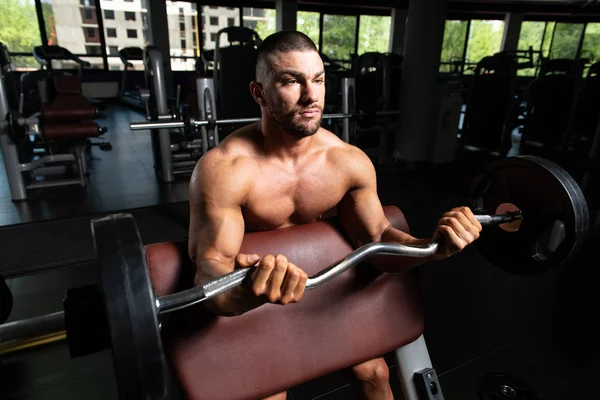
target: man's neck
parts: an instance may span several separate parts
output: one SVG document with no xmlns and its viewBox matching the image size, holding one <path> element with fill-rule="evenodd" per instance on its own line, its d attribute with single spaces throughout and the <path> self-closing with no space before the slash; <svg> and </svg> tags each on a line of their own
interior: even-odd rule
<svg viewBox="0 0 600 400">
<path fill-rule="evenodd" d="M 316 134 L 314 135 L 302 138 L 297 138 L 286 132 L 273 120 L 263 115 L 263 117 L 258 125 L 263 137 L 264 143 L 264 149 L 267 156 L 276 158 L 285 161 L 297 162 L 302 156 L 307 156 L 308 151 L 312 146 L 316 138 Z"/>
</svg>

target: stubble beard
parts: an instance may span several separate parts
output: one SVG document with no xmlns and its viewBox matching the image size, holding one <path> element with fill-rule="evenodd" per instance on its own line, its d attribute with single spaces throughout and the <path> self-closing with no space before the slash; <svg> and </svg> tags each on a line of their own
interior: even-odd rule
<svg viewBox="0 0 600 400">
<path fill-rule="evenodd" d="M 285 132 L 294 137 L 300 139 L 311 136 L 317 133 L 321 125 L 322 119 L 322 110 L 319 108 L 319 118 L 309 119 L 305 121 L 300 121 L 295 118 L 299 113 L 299 109 L 286 113 L 276 106 L 268 105 L 269 112 L 273 118 Z"/>
</svg>

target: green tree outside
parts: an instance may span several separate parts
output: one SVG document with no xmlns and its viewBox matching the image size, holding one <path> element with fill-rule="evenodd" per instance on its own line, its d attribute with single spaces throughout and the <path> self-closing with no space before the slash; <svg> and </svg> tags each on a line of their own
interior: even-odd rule
<svg viewBox="0 0 600 400">
<path fill-rule="evenodd" d="M 468 22 L 461 20 L 446 20 L 441 55 L 441 62 L 443 63 L 462 62 L 467 29 Z M 440 64 L 440 72 L 452 72 L 452 66 L 448 64 Z"/>
<path fill-rule="evenodd" d="M 319 40 L 320 36 L 319 27 L 319 23 L 320 13 L 316 12 L 311 12 L 299 11 L 297 14 L 297 30 L 309 36 L 314 43 L 319 49 Z"/>
<path fill-rule="evenodd" d="M 584 24 L 561 23 L 557 23 L 555 28 L 554 35 L 550 51 L 550 58 L 555 59 L 563 58 L 568 59 L 576 59 L 578 47 L 582 33 L 583 35 Z"/>
<path fill-rule="evenodd" d="M 600 62 L 600 23 L 588 23 L 586 27 L 585 34 L 582 47 L 582 51 L 581 58 L 590 58 L 590 65 L 597 62 Z M 587 67 L 584 75 L 587 75 Z"/>
<path fill-rule="evenodd" d="M 325 14 L 323 25 L 323 48 L 321 52 L 331 59 L 338 60 L 349 60 L 355 51 L 355 37 L 357 17 L 355 16 L 335 15 Z"/>
<path fill-rule="evenodd" d="M 257 32 L 261 39 L 264 39 L 271 34 L 275 33 L 276 29 L 276 11 L 272 9 L 263 9 L 265 19 L 258 21 L 253 29 Z M 245 20 L 244 22 L 244 26 L 248 26 Z"/>
<path fill-rule="evenodd" d="M 380 16 L 360 15 L 359 32 L 358 55 L 368 52 L 372 52 L 387 53 L 389 49 L 389 44 L 391 29 L 391 17 L 387 16 Z"/>
<path fill-rule="evenodd" d="M 539 51 L 542 47 L 542 40 L 544 36 L 544 30 L 546 26 L 546 22 L 530 21 L 524 21 L 521 26 L 518 44 L 518 50 L 527 50 L 531 47 L 535 51 Z M 535 76 L 536 72 L 536 67 L 532 68 L 522 69 L 518 70 L 518 76 Z M 539 58 L 539 54 L 534 54 L 533 57 L 534 65 L 537 65 Z"/>
<path fill-rule="evenodd" d="M 2 0 L 2 6 L 0 6 L 0 42 L 4 43 L 8 48 L 10 52 L 20 52 L 31 53 L 33 47 L 41 45 L 41 39 L 35 6 L 33 0 Z M 38 66 L 33 57 L 14 57 L 13 63 L 16 68 L 35 68 Z"/>
<path fill-rule="evenodd" d="M 504 27 L 504 21 L 494 20 L 472 20 L 469 35 L 469 39 L 466 52 L 466 62 L 474 64 L 478 63 L 483 58 L 494 54 L 500 51 Z"/>
<path fill-rule="evenodd" d="M 556 25 L 556 22 L 548 22 L 546 26 L 546 31 L 542 45 L 542 54 L 544 58 L 549 58 L 550 56 L 550 47 L 552 43 L 552 39 Z"/>
</svg>

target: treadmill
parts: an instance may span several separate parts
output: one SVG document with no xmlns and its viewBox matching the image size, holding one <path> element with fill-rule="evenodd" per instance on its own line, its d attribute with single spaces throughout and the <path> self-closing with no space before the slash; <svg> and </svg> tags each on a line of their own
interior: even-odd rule
<svg viewBox="0 0 600 400">
<path fill-rule="evenodd" d="M 33 48 L 33 55 L 36 60 L 41 66 L 41 71 L 53 71 L 52 61 L 73 61 L 79 66 L 78 73 L 79 78 L 81 78 L 85 67 L 91 67 L 90 63 L 71 53 L 70 51 L 63 47 L 55 45 L 47 46 L 49 45 L 43 45 L 41 46 L 37 46 Z M 103 101 L 98 99 L 87 97 L 89 102 L 96 105 L 99 109 L 104 109 L 105 105 Z M 42 97 L 45 103 L 46 97 L 45 99 L 46 94 L 41 93 Z M 40 79 L 37 76 L 36 79 Z"/>
<path fill-rule="evenodd" d="M 137 47 L 126 47 L 119 50 L 119 56 L 124 65 L 124 68 L 121 85 L 120 94 L 121 101 L 136 108 L 144 110 L 146 109 L 139 90 L 141 86 L 146 86 L 142 85 L 135 83 L 132 86 L 131 81 L 129 87 L 126 86 L 129 68 L 133 68 L 134 66 L 131 61 L 144 61 L 144 49 Z"/>
</svg>

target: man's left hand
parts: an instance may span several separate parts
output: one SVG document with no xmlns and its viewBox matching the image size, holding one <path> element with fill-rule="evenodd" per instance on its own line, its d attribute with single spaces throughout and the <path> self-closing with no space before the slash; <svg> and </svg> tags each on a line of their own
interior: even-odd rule
<svg viewBox="0 0 600 400">
<path fill-rule="evenodd" d="M 463 250 L 467 246 L 473 242 L 479 237 L 482 227 L 469 207 L 458 207 L 444 214 L 442 218 L 438 221 L 438 226 L 433 239 L 435 240 L 441 236 L 443 239 L 439 249 L 435 256 L 436 259 L 443 259 Z"/>
</svg>

